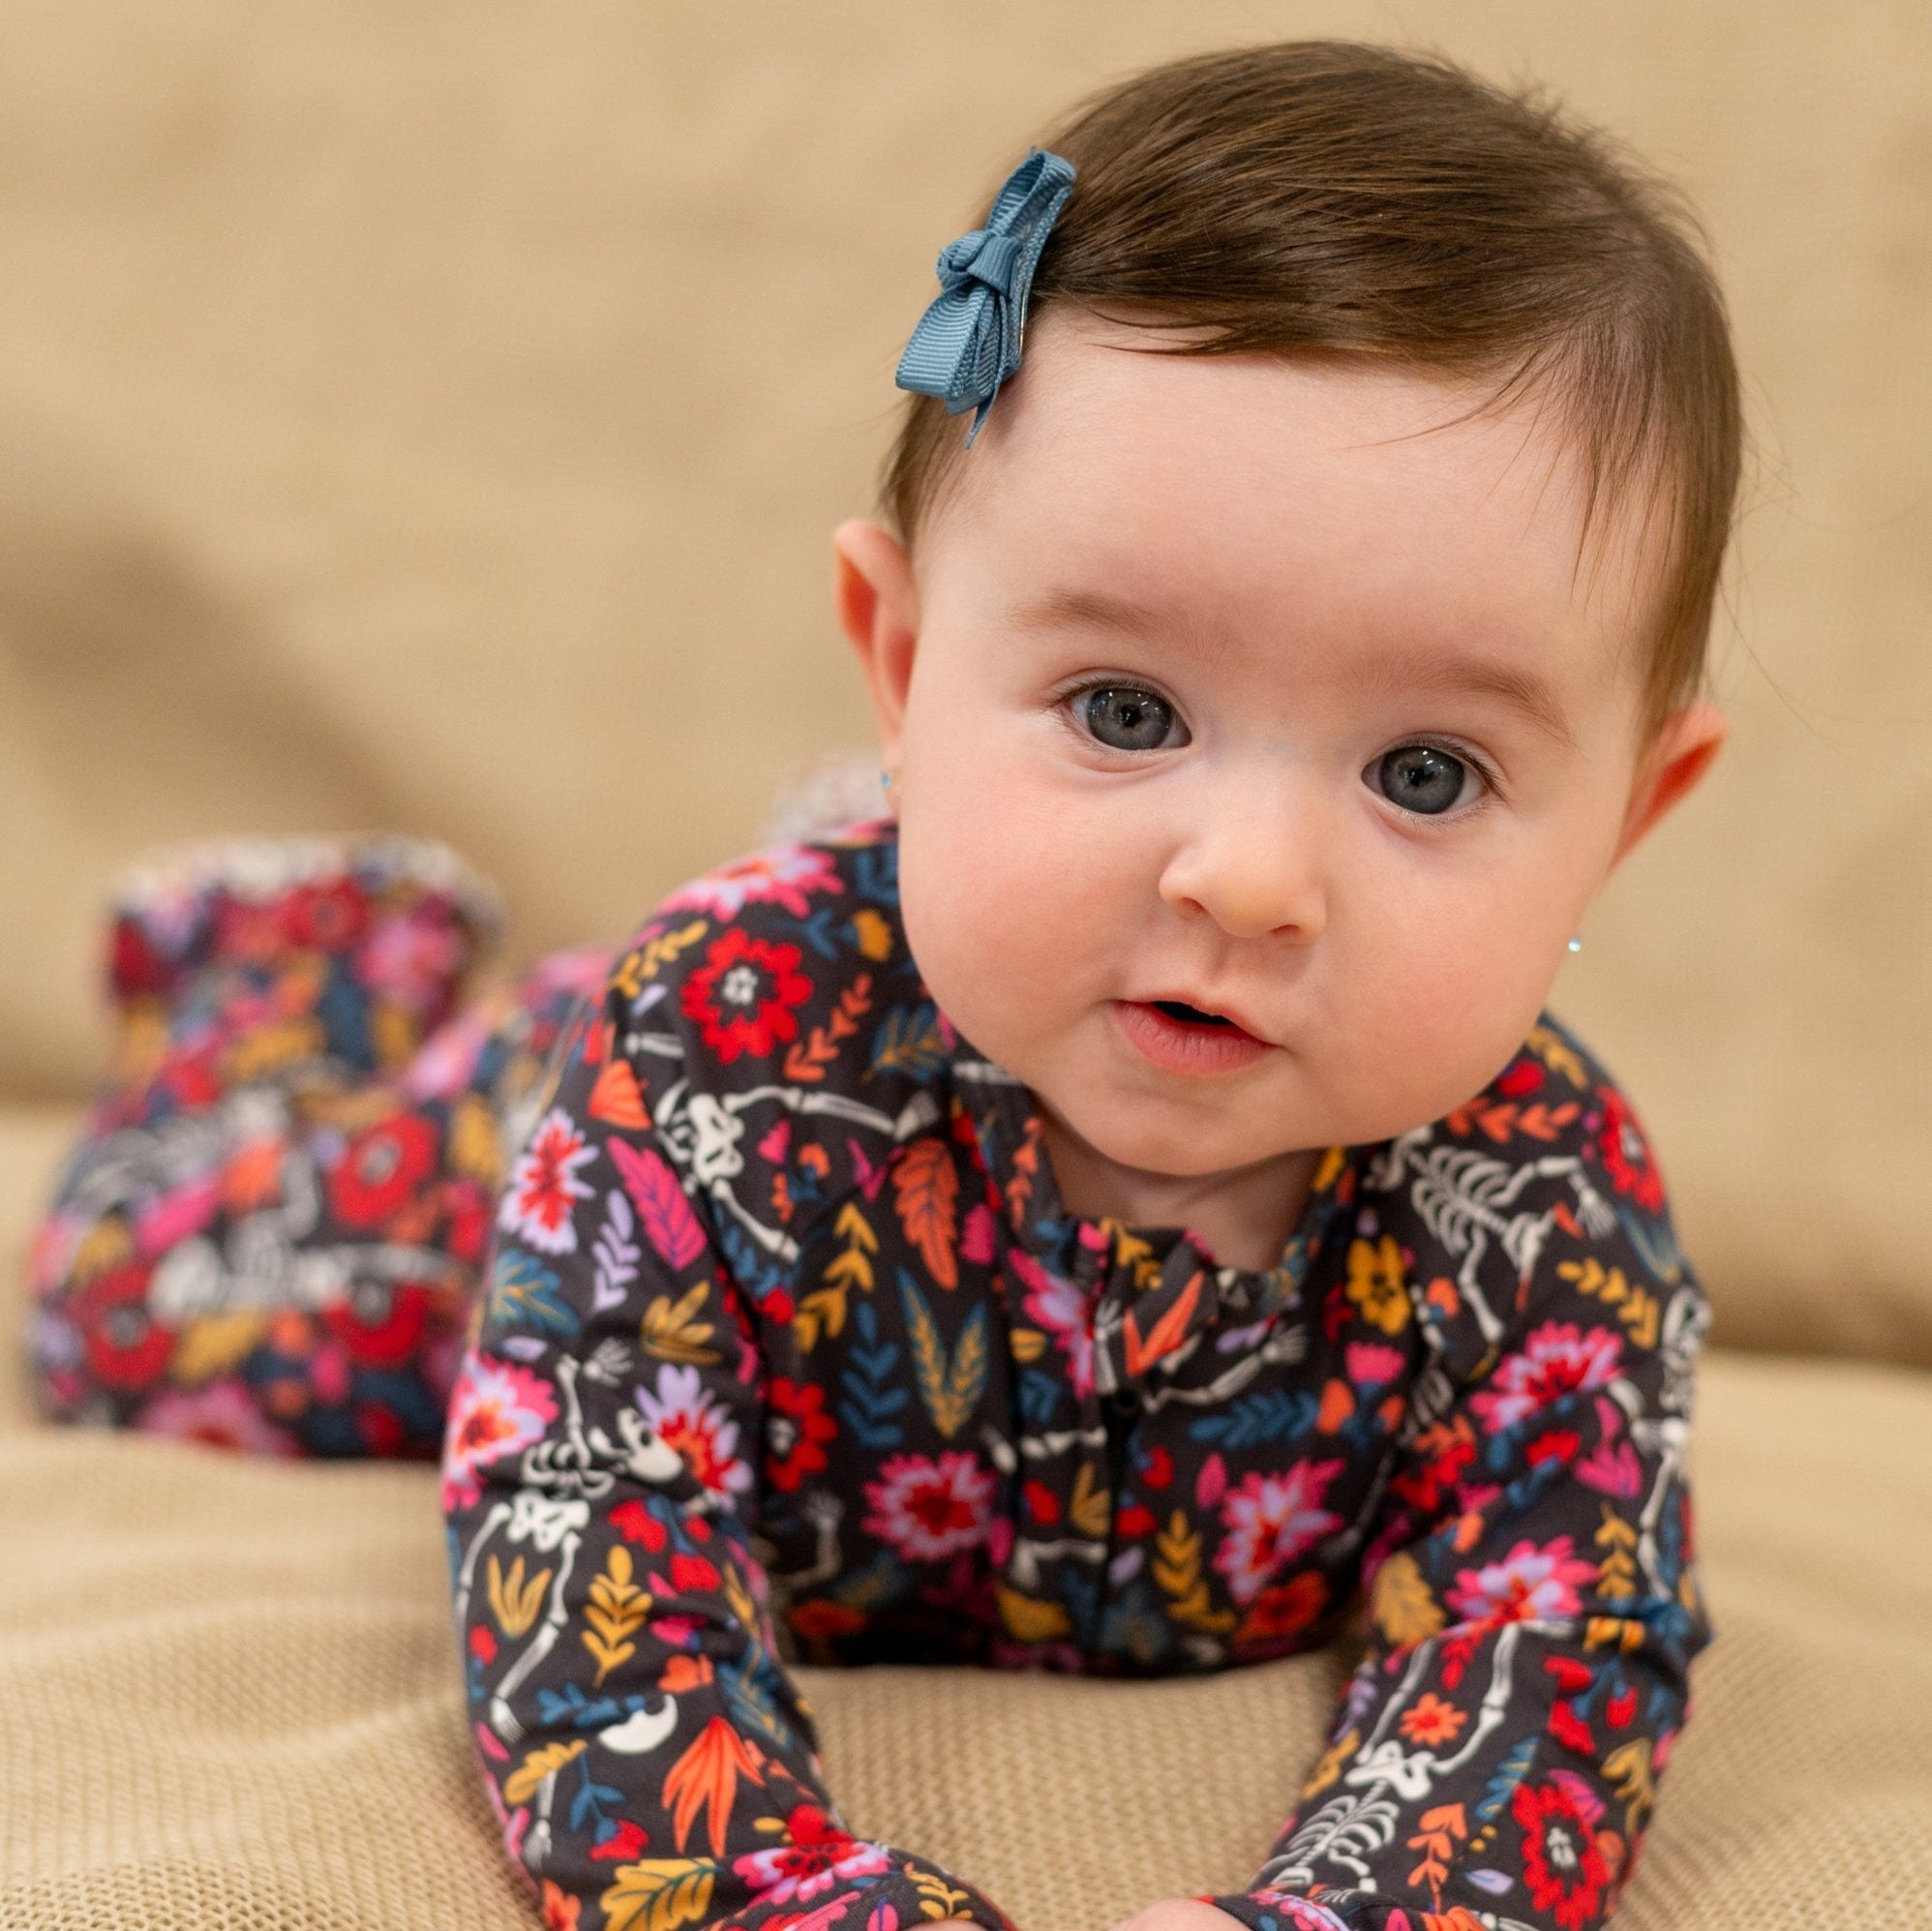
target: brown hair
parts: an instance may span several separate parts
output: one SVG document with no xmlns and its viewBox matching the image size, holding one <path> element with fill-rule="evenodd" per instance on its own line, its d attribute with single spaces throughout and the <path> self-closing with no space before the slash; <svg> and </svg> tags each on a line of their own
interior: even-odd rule
<svg viewBox="0 0 1932 1931">
<path fill-rule="evenodd" d="M 1528 393 L 1554 399 L 1585 454 L 1585 526 L 1642 480 L 1669 517 L 1645 681 L 1645 735 L 1698 689 L 1741 466 L 1741 402 L 1723 299 L 1705 258 L 1704 230 L 1677 192 L 1532 91 L 1504 92 L 1436 55 L 1334 41 L 1301 41 L 1212 52 L 1155 67 L 1088 97 L 1038 143 L 1071 160 L 1078 174 L 1039 261 L 1028 311 L 1072 302 L 1137 328 L 1214 331 L 1153 352 L 1365 356 L 1501 381 L 1484 407 Z M 964 456 L 964 423 L 933 397 L 910 394 L 883 477 L 879 509 L 907 549 Z"/>
</svg>

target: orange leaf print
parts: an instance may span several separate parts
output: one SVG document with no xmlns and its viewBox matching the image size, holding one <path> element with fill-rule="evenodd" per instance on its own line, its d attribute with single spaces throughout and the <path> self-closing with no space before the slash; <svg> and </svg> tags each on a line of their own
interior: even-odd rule
<svg viewBox="0 0 1932 1931">
<path fill-rule="evenodd" d="M 635 1071 L 626 1060 L 613 1057 L 607 1061 L 596 1078 L 586 1108 L 592 1117 L 631 1130 L 646 1130 L 652 1124 Z"/>
<path fill-rule="evenodd" d="M 1133 1312 L 1127 1313 L 1124 1326 L 1128 1371 L 1131 1375 L 1138 1375 L 1150 1364 L 1162 1358 L 1178 1346 L 1184 1336 L 1189 1318 L 1198 1299 L 1204 1276 L 1198 1269 L 1192 1277 L 1180 1296 L 1159 1318 L 1143 1343 Z"/>
<path fill-rule="evenodd" d="M 699 1810 L 708 1811 L 708 1829 L 713 1856 L 722 1856 L 727 1826 L 735 1802 L 738 1778 L 741 1772 L 756 1784 L 764 1781 L 745 1742 L 723 1716 L 713 1716 L 667 1773 L 659 1802 L 675 1805 L 673 1819 L 678 1850 L 683 1852 Z"/>
<path fill-rule="evenodd" d="M 920 1251 L 933 1278 L 949 1290 L 958 1285 L 955 1260 L 957 1176 L 946 1143 L 935 1136 L 911 1141 L 893 1166 L 893 1181 L 898 1214 L 907 1234 Z"/>
</svg>

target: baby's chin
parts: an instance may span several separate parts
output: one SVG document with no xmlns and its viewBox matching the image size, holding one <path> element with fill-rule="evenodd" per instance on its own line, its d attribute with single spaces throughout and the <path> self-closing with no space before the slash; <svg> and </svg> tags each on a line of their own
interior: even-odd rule
<svg viewBox="0 0 1932 1931">
<path fill-rule="evenodd" d="M 1091 1081 L 1058 1081 L 1049 1075 L 1025 1081 L 1050 1121 L 1095 1155 L 1116 1166 L 1156 1177 L 1197 1178 L 1253 1168 L 1273 1161 L 1337 1144 L 1322 1111 L 1297 1106 L 1283 1096 L 1202 1089 L 1178 1095 Z"/>
</svg>

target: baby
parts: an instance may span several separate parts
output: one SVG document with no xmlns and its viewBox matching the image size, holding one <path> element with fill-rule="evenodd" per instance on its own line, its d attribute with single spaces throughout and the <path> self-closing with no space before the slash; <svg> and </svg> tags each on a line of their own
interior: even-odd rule
<svg viewBox="0 0 1932 1931">
<path fill-rule="evenodd" d="M 733 862 L 673 892 L 621 949 L 554 960 L 508 1001 L 442 1022 L 482 901 L 423 848 L 377 842 L 152 878 L 122 909 L 116 976 L 136 1053 L 71 1167 L 39 1247 L 37 1355 L 48 1412 L 152 1425 L 153 1384 L 197 1335 L 261 1447 L 408 1455 L 434 1415 L 473 1738 L 506 1842 L 555 1926 L 879 1931 L 930 1919 L 1011 1929 L 967 1877 L 842 1825 L 786 1664 L 957 1661 L 1128 1675 L 1232 1667 L 1324 1643 L 1361 1602 L 1367 1650 L 1280 1838 L 1240 1891 L 1149 1902 L 1133 1931 L 1599 1925 L 1630 1874 L 1709 1627 L 1695 1579 L 1683 1456 L 1705 1308 L 1629 1102 L 1544 1002 L 1606 875 L 1706 769 L 1725 727 L 1696 691 L 1739 468 L 1738 390 L 1720 299 L 1670 199 L 1588 132 L 1432 58 L 1300 42 L 1170 63 L 1096 95 L 1011 171 L 981 228 L 955 242 L 899 372 L 910 401 L 876 522 L 835 530 L 835 605 L 872 695 L 885 782 L 881 814 Z M 278 1411 L 248 1308 L 334 1325 L 336 1401 L 296 1364 Z"/>
</svg>

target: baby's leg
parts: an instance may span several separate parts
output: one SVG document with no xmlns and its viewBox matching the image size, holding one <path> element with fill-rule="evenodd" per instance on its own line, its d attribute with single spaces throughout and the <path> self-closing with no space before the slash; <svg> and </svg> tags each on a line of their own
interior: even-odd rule
<svg viewBox="0 0 1932 1931">
<path fill-rule="evenodd" d="M 90 1112 L 33 1246 L 31 1360 L 40 1408 L 49 1420 L 152 1430 L 268 1454 L 434 1460 L 484 1249 L 506 1129 L 579 991 L 598 980 L 608 950 L 558 956 L 518 985 L 456 1013 L 462 978 L 495 927 L 494 896 L 445 849 L 423 840 L 373 837 L 339 840 L 260 840 L 187 849 L 132 879 L 114 910 L 110 981 L 119 1032 L 116 1073 Z"/>
</svg>

